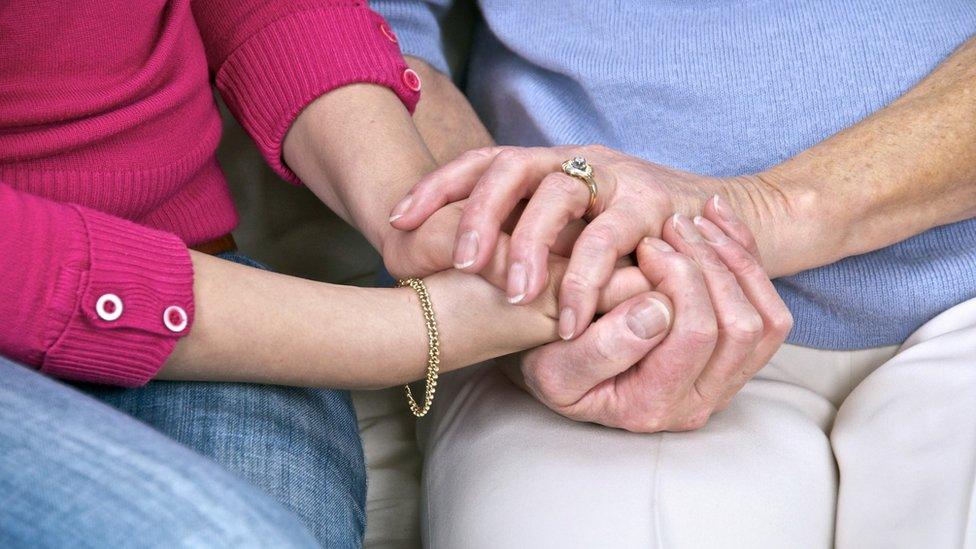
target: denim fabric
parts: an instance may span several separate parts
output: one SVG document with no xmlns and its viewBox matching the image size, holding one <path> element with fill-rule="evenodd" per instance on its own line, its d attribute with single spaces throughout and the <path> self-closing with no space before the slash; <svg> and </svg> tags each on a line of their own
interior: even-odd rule
<svg viewBox="0 0 976 549">
<path fill-rule="evenodd" d="M 100 386 L 84 386 L 83 390 L 106 403 L 148 424 L 174 440 L 213 460 L 223 467 L 261 490 L 298 515 L 323 546 L 329 548 L 360 548 L 365 524 L 366 477 L 364 459 L 355 416 L 348 392 L 245 384 L 176 382 L 157 381 L 137 390 Z"/>
<path fill-rule="evenodd" d="M 130 417 L 67 386 L 50 379 L 30 369 L 0 357 L 0 548 L 30 547 L 316 547 L 316 541 L 297 517 L 258 489 L 237 478 L 218 465 Z"/>
<path fill-rule="evenodd" d="M 355 416 L 348 392 L 246 384 L 154 381 L 139 390 L 77 384 L 87 396 L 18 365 L 4 361 L 0 393 L 0 546 L 230 546 L 298 547 L 320 545 L 330 548 L 361 547 L 365 521 L 365 464 Z M 266 267 L 234 252 L 220 257 L 257 268 Z"/>
</svg>

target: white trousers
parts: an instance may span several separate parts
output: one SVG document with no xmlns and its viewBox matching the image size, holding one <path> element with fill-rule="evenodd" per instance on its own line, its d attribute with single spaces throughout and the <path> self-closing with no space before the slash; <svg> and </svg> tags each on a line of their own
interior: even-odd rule
<svg viewBox="0 0 976 549">
<path fill-rule="evenodd" d="M 785 346 L 742 391 L 727 410 L 714 416 L 706 427 L 696 432 L 642 435 L 569 421 L 544 408 L 491 366 L 462 370 L 442 382 L 432 416 L 421 422 L 425 455 L 422 531 L 426 545 L 434 549 L 475 548 L 649 548 L 773 547 L 908 548 L 976 547 L 976 299 L 950 309 L 921 328 L 900 347 L 840 352 Z"/>
</svg>

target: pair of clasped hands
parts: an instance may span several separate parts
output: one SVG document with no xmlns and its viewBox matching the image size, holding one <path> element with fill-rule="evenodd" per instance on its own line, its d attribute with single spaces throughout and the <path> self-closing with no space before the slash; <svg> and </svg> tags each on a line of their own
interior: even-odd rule
<svg viewBox="0 0 976 549">
<path fill-rule="evenodd" d="M 470 151 L 423 178 L 392 210 L 390 221 L 401 235 L 382 249 L 389 270 L 396 276 L 428 275 L 452 267 L 444 264 L 446 254 L 420 244 L 452 234 L 453 268 L 480 275 L 504 291 L 513 306 L 539 305 L 557 320 L 560 340 L 526 352 L 506 372 L 546 406 L 569 418 L 640 432 L 692 430 L 703 426 L 714 412 L 724 409 L 748 380 L 769 361 L 792 327 L 792 318 L 761 265 L 756 238 L 727 200 L 762 187 L 751 180 L 713 178 L 674 170 L 598 146 L 529 148 L 497 147 Z M 563 161 L 581 155 L 593 168 L 599 192 L 589 213 L 590 192 L 584 182 L 558 170 Z"/>
</svg>

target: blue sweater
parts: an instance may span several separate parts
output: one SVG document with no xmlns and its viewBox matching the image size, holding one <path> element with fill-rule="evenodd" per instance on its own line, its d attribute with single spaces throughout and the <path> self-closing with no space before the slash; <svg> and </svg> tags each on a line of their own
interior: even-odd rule
<svg viewBox="0 0 976 549">
<path fill-rule="evenodd" d="M 467 68 L 466 94 L 499 144 L 534 145 L 600 143 L 654 162 L 703 174 L 725 176 L 757 172 L 783 161 L 885 106 L 923 78 L 976 31 L 976 0 L 480 0 L 484 21 L 476 29 Z M 893 246 L 778 280 L 775 284 L 797 320 L 789 342 L 824 349 L 857 349 L 899 343 L 924 322 L 953 305 L 976 296 L 976 219 L 934 229 Z M 406 54 L 417 56 L 448 73 L 441 38 L 451 0 L 372 0 L 371 5 L 389 19 Z"/>
</svg>

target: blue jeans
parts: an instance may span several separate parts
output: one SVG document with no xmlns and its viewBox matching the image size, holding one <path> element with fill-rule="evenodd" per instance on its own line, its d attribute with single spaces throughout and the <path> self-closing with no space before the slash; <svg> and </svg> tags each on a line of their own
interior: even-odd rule
<svg viewBox="0 0 976 549">
<path fill-rule="evenodd" d="M 120 546 L 291 547 L 361 547 L 365 521 L 365 465 L 354 412 L 347 392 L 244 384 L 155 381 L 140 389 L 63 384 L 0 357 L 0 547 Z M 252 264 L 240 256 L 226 255 L 225 259 Z"/>
</svg>

